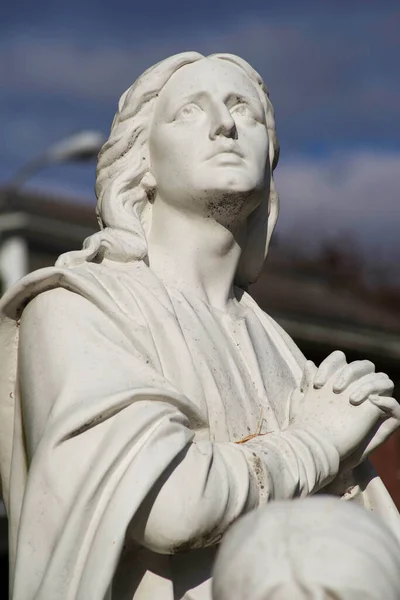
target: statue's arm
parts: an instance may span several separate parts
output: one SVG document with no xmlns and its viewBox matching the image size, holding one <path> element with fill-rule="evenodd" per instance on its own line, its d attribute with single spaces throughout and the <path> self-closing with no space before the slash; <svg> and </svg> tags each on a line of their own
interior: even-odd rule
<svg viewBox="0 0 400 600">
<path fill-rule="evenodd" d="M 230 524 L 241 515 L 270 501 L 303 497 L 317 491 L 328 483 L 336 476 L 339 466 L 339 456 L 335 449 L 310 430 L 293 430 L 271 435 L 262 444 L 252 442 L 238 446 L 232 443 L 193 442 L 182 460 L 169 470 L 163 479 L 161 488 L 155 490 L 150 506 L 145 507 L 146 523 L 138 521 L 131 526 L 131 535 L 138 542 L 157 552 L 168 553 L 211 545 L 220 539 Z"/>
<path fill-rule="evenodd" d="M 41 480 L 46 481 L 46 498 L 57 496 L 64 498 L 56 510 L 80 504 L 76 499 L 86 494 L 92 504 L 109 476 L 114 496 L 127 489 L 126 480 L 116 478 L 114 474 L 120 464 L 125 464 L 123 474 L 131 473 L 130 491 L 132 504 L 128 533 L 139 543 L 157 552 L 166 553 L 213 544 L 219 539 L 231 522 L 244 513 L 271 499 L 286 499 L 310 494 L 329 482 L 337 473 L 338 457 L 333 447 L 311 430 L 303 428 L 265 436 L 262 443 L 252 442 L 243 445 L 196 440 L 185 411 L 185 400 L 139 353 L 110 318 L 85 298 L 65 290 L 54 290 L 40 295 L 28 305 L 23 314 L 20 329 L 19 378 L 29 459 Z M 144 473 L 150 485 L 137 509 L 138 482 Z M 126 466 L 126 449 L 148 443 L 149 451 L 133 453 L 130 466 Z"/>
</svg>

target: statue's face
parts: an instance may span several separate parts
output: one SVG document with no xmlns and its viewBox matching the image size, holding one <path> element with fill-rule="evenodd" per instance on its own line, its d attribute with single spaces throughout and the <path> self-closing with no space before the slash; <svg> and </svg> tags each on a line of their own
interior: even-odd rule
<svg viewBox="0 0 400 600">
<path fill-rule="evenodd" d="M 269 183 L 268 138 L 264 108 L 255 83 L 237 66 L 224 60 L 204 59 L 179 69 L 163 88 L 157 100 L 149 138 L 150 168 L 157 182 L 158 194 L 163 201 L 211 216 L 213 212 L 223 212 L 228 209 L 247 216 L 258 204 Z"/>
</svg>

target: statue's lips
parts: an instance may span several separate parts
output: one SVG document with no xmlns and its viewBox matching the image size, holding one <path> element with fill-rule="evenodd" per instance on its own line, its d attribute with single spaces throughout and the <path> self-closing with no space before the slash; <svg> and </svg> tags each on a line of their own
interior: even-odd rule
<svg viewBox="0 0 400 600">
<path fill-rule="evenodd" d="M 218 159 L 222 161 L 223 162 L 232 162 L 237 164 L 241 162 L 243 162 L 242 161 L 244 157 L 243 156 L 240 152 L 233 150 L 222 150 L 217 152 L 210 156 L 208 160 L 214 159 Z"/>
<path fill-rule="evenodd" d="M 243 159 L 244 157 L 243 153 L 239 149 L 236 143 L 232 140 L 227 140 L 223 143 L 217 143 L 213 150 L 207 158 L 207 160 L 218 157 L 225 158 L 233 159 L 237 161 L 238 158 Z"/>
</svg>

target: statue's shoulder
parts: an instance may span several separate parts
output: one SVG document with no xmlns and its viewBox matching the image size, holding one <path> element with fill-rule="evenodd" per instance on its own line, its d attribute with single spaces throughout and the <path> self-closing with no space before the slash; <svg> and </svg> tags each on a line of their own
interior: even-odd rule
<svg viewBox="0 0 400 600">
<path fill-rule="evenodd" d="M 143 287 L 143 270 L 139 264 L 122 265 L 109 262 L 99 264 L 86 262 L 74 267 L 47 267 L 33 272 L 24 277 L 5 293 L 0 302 L 0 316 L 14 320 L 18 320 L 27 305 L 35 299 L 35 305 L 45 307 L 49 301 L 53 304 L 57 301 L 64 302 L 71 298 L 71 293 L 82 297 L 99 306 L 109 305 L 115 303 L 125 294 L 128 286 L 131 296 L 135 294 L 135 289 Z"/>
</svg>

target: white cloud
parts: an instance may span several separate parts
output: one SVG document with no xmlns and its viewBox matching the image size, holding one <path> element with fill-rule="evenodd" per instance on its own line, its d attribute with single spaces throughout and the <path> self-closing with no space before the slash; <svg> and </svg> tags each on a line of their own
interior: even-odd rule
<svg viewBox="0 0 400 600">
<path fill-rule="evenodd" d="M 298 237 L 311 246 L 326 240 L 345 234 L 354 239 L 373 258 L 372 254 L 377 253 L 380 257 L 400 257 L 400 152 L 386 153 L 359 150 L 321 159 L 294 157 L 283 162 L 278 167 L 276 175 L 277 186 L 281 200 L 281 213 L 277 230 L 283 238 Z"/>
</svg>

